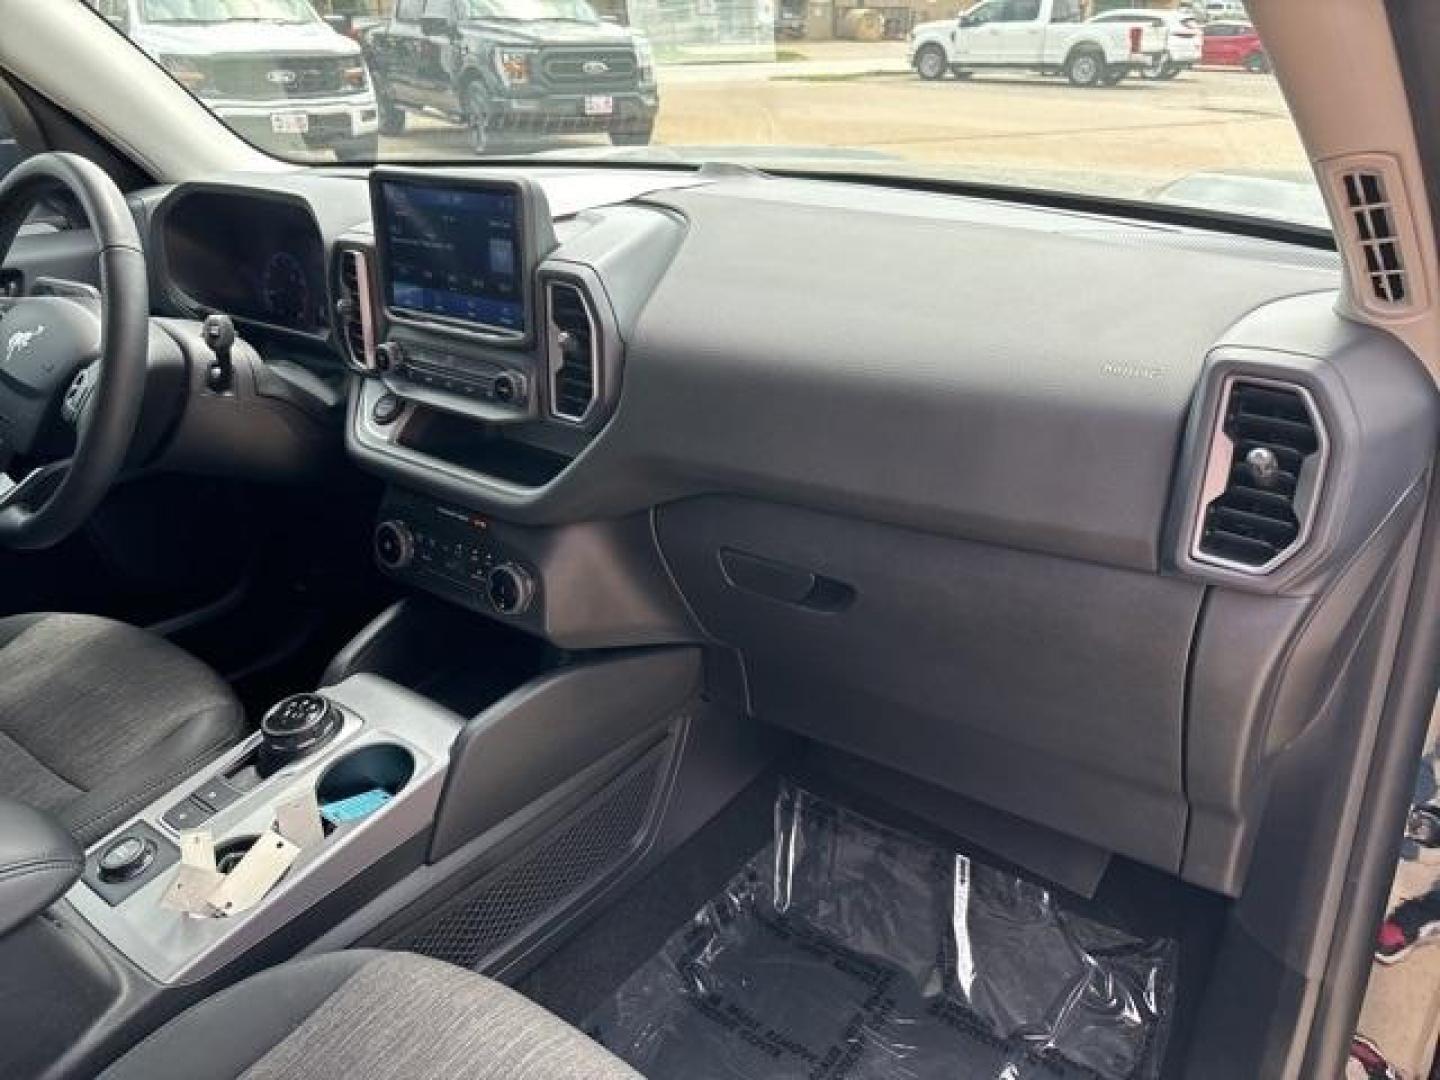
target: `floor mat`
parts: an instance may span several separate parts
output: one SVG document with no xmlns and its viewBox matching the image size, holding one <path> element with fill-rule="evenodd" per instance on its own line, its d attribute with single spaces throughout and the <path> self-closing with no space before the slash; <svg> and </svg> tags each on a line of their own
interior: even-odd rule
<svg viewBox="0 0 1440 1080">
<path fill-rule="evenodd" d="M 1440 941 L 1440 749 L 1440 708 L 1438 704 L 1432 716 L 1426 751 L 1418 772 L 1413 807 L 1377 942 L 1375 957 L 1345 1077 L 1371 1080 L 1417 1080 L 1440 1077 L 1440 1056 L 1435 1047 L 1440 1034 L 1440 950 L 1434 946 Z"/>
<path fill-rule="evenodd" d="M 1028 1080 L 1033 1077 L 1100 1077 L 1106 1080 L 1144 1080 L 1158 1075 L 1175 987 L 1175 942 L 1139 939 L 1074 912 L 1050 890 L 860 816 L 798 787 L 784 785 L 775 805 L 774 839 L 584 1023 L 592 1035 L 653 1080 L 882 1080 L 944 1076 L 948 1080 Z"/>
</svg>

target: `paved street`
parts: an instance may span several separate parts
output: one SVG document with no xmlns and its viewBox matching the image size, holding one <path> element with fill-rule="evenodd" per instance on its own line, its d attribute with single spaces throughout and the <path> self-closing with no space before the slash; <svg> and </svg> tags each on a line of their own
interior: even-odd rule
<svg viewBox="0 0 1440 1080">
<path fill-rule="evenodd" d="M 1144 196 L 1176 178 L 1200 170 L 1303 172 L 1308 167 L 1273 78 L 1226 70 L 1191 71 L 1168 83 L 1131 78 L 1111 89 L 1077 89 L 1062 80 L 1018 73 L 986 74 L 967 81 L 924 82 L 905 68 L 902 44 L 800 43 L 784 46 L 777 62 L 662 66 L 657 145 L 707 147 L 715 157 L 740 154 L 746 146 L 767 147 L 766 159 L 774 163 L 838 167 L 835 148 L 849 148 L 856 167 L 885 170 L 902 158 L 910 168 L 979 179 Z M 464 131 L 433 118 L 412 117 L 409 132 L 383 146 L 385 157 L 461 157 L 469 155 Z M 597 153 L 609 143 L 601 137 L 573 137 L 504 148 L 501 152 L 551 151 Z"/>
</svg>

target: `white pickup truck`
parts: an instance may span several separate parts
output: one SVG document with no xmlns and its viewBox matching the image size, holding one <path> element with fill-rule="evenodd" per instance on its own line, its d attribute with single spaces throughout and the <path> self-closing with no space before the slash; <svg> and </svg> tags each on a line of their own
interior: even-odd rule
<svg viewBox="0 0 1440 1080">
<path fill-rule="evenodd" d="M 331 150 L 342 160 L 373 161 L 378 156 L 379 109 L 359 44 L 328 26 L 308 0 L 85 0 L 235 130 L 266 148 L 289 154 L 300 149 Z"/>
<path fill-rule="evenodd" d="M 1086 23 L 1082 0 L 983 0 L 953 19 L 919 24 L 911 31 L 907 44 L 909 62 L 922 78 L 935 80 L 949 73 L 964 79 L 978 70 L 1006 68 L 1034 70 L 1044 74 L 1063 74 L 1076 86 L 1114 85 L 1131 72 L 1153 66 L 1167 49 L 1165 26 L 1151 23 Z"/>
</svg>

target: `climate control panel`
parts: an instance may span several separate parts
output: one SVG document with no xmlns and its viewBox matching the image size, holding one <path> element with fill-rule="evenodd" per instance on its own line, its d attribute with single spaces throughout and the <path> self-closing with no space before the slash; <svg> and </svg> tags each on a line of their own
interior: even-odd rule
<svg viewBox="0 0 1440 1080">
<path fill-rule="evenodd" d="M 519 551 L 496 536 L 493 523 L 486 516 L 393 489 L 383 502 L 373 536 L 374 557 L 379 566 L 390 575 L 434 592 L 474 610 L 515 619 L 534 614 L 539 596 L 539 575 Z"/>
<path fill-rule="evenodd" d="M 474 400 L 521 415 L 528 414 L 532 399 L 530 381 L 526 373 L 513 365 L 416 341 L 387 340 L 378 346 L 376 352 L 376 367 L 397 389 L 414 388 L 427 389 Z"/>
</svg>

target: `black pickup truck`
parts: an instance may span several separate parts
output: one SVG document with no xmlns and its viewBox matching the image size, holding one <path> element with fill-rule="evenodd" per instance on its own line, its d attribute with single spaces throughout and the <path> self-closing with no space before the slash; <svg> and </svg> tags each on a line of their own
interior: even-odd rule
<svg viewBox="0 0 1440 1080">
<path fill-rule="evenodd" d="M 659 104 L 653 57 L 647 40 L 635 31 L 601 20 L 585 0 L 398 0 L 393 16 L 361 35 L 379 98 L 382 134 L 393 136 L 403 132 L 408 111 L 435 111 L 468 126 L 476 152 L 483 152 L 502 140 L 578 132 L 608 133 L 615 145 L 643 145 L 650 141 Z"/>
</svg>

